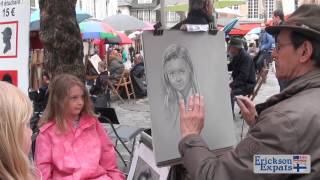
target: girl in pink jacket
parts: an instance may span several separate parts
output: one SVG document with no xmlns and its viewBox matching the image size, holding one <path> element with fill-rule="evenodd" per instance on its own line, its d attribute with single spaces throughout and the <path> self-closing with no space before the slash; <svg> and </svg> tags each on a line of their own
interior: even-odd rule
<svg viewBox="0 0 320 180">
<path fill-rule="evenodd" d="M 107 136 L 106 132 L 94 115 L 92 108 L 93 106 L 86 88 L 79 79 L 71 75 L 63 74 L 56 76 L 50 86 L 48 103 L 41 120 L 42 127 L 36 141 L 35 159 L 36 165 L 40 171 L 44 180 L 52 179 L 63 180 L 82 180 L 86 179 L 95 180 L 123 180 L 124 176 L 122 172 L 118 170 L 115 153 L 111 139 Z"/>
</svg>

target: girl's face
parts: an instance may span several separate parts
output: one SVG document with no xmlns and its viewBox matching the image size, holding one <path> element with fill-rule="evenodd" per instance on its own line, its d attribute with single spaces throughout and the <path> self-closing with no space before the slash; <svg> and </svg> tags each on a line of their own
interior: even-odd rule
<svg viewBox="0 0 320 180">
<path fill-rule="evenodd" d="M 29 154 L 31 147 L 32 140 L 31 142 L 32 131 L 30 127 L 29 121 L 25 123 L 24 122 L 23 129 L 23 149 L 27 156 Z"/>
<path fill-rule="evenodd" d="M 181 91 L 185 90 L 190 87 L 191 83 L 190 82 L 191 79 L 190 74 L 191 70 L 189 66 L 187 65 L 183 59 L 179 58 L 175 59 L 173 59 L 167 62 L 165 66 L 166 71 L 165 73 L 167 74 L 169 81 L 173 88 L 177 90 L 177 91 Z"/>
<path fill-rule="evenodd" d="M 69 117 L 73 118 L 78 116 L 81 112 L 84 106 L 84 93 L 82 89 L 82 88 L 77 85 L 76 85 L 71 88 L 70 87 L 69 93 L 66 100 L 66 115 Z"/>
</svg>

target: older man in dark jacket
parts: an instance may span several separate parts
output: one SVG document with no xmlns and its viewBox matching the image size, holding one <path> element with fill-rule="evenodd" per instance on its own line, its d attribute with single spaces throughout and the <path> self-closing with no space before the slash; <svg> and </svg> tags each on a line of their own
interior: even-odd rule
<svg viewBox="0 0 320 180">
<path fill-rule="evenodd" d="M 231 91 L 231 95 L 232 111 L 234 108 L 234 97 L 238 95 L 248 95 L 252 93 L 254 89 L 256 83 L 255 72 L 255 68 L 254 63 L 251 57 L 243 48 L 243 44 L 242 39 L 238 38 L 231 38 L 229 44 L 228 51 L 231 58 L 231 62 L 228 66 L 228 70 L 233 72 L 232 73 L 232 77 L 233 81 L 230 84 Z"/>
<path fill-rule="evenodd" d="M 203 97 L 196 96 L 191 98 L 189 105 L 193 109 L 186 111 L 183 101 L 180 105 L 181 129 L 182 140 L 180 142 L 179 147 L 184 165 L 194 180 L 272 180 L 316 180 L 320 179 L 320 97 L 320 5 L 302 5 L 293 13 L 283 25 L 269 27 L 265 30 L 276 35 L 277 45 L 272 55 L 275 60 L 277 78 L 291 81 L 282 92 L 269 98 L 266 102 L 256 106 L 246 97 L 238 97 L 237 101 L 241 109 L 244 118 L 250 126 L 247 137 L 238 144 L 233 151 L 227 153 L 220 157 L 209 151 L 208 147 L 199 134 L 203 128 L 204 114 L 204 102 Z M 262 163 L 253 155 L 269 155 L 275 159 L 267 159 Z M 279 161 L 280 158 L 273 155 L 288 155 L 282 159 L 292 158 L 289 162 Z M 262 174 L 254 173 L 259 170 Z"/>
</svg>

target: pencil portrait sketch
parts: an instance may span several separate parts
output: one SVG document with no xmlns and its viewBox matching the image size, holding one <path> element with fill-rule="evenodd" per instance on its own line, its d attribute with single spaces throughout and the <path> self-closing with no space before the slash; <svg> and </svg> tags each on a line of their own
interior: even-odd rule
<svg viewBox="0 0 320 180">
<path fill-rule="evenodd" d="M 163 59 L 163 85 L 165 93 L 164 103 L 166 110 L 166 119 L 169 120 L 171 125 L 174 126 L 179 125 L 179 102 L 182 98 L 185 103 L 186 109 L 189 109 L 188 104 L 188 100 L 189 96 L 199 93 L 199 88 L 196 76 L 194 70 L 191 58 L 187 49 L 180 45 L 174 44 L 170 44 L 164 52 Z"/>
<path fill-rule="evenodd" d="M 138 159 L 138 160 L 135 171 L 133 178 L 133 180 L 159 180 L 160 176 L 158 173 L 153 170 L 151 166 L 146 163 L 140 156 Z"/>
<path fill-rule="evenodd" d="M 223 32 L 219 32 L 215 35 L 200 32 L 194 33 L 170 30 L 165 30 L 161 36 L 155 36 L 152 32 L 146 31 L 142 33 L 143 46 L 148 92 L 148 99 L 150 107 L 150 114 L 152 133 L 152 144 L 155 156 L 156 166 L 163 167 L 180 163 L 181 158 L 178 147 L 181 139 L 180 124 L 180 117 L 179 104 L 183 100 L 185 107 L 185 111 L 190 111 L 194 107 L 188 107 L 189 103 L 189 97 L 198 94 L 204 97 L 205 110 L 204 127 L 201 133 L 208 145 L 210 150 L 219 150 L 223 148 L 228 148 L 234 145 L 236 141 L 230 99 L 228 83 L 229 78 L 227 69 L 226 48 L 224 45 L 225 40 Z"/>
<path fill-rule="evenodd" d="M 153 152 L 153 151 L 149 146 L 144 144 L 145 142 L 146 141 L 142 141 L 138 146 L 137 149 L 135 149 L 130 168 L 127 178 L 127 180 L 167 180 L 168 175 L 169 171 L 169 167 L 160 167 L 156 166 L 155 158 Z"/>
</svg>

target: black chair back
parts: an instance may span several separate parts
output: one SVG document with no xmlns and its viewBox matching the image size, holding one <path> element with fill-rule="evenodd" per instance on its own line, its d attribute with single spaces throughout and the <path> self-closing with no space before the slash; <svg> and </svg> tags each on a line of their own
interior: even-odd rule
<svg viewBox="0 0 320 180">
<path fill-rule="evenodd" d="M 101 117 L 98 118 L 101 123 L 110 123 L 105 119 L 106 118 L 108 118 L 112 123 L 113 124 L 120 124 L 119 122 L 115 111 L 114 108 L 100 107 L 95 107 L 95 113 L 100 114 L 100 116 L 106 117 L 104 118 L 99 118 Z"/>
</svg>

